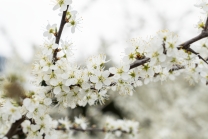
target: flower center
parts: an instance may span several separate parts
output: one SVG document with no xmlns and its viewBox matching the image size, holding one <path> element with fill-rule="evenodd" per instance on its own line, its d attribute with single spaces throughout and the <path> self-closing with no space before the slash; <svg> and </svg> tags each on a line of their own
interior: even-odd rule
<svg viewBox="0 0 208 139">
<path fill-rule="evenodd" d="M 64 3 L 64 0 L 57 0 L 58 3 L 61 7 Z"/>
<path fill-rule="evenodd" d="M 75 21 L 73 21 L 75 20 L 71 21 L 71 25 L 74 26 L 75 25 Z"/>
</svg>

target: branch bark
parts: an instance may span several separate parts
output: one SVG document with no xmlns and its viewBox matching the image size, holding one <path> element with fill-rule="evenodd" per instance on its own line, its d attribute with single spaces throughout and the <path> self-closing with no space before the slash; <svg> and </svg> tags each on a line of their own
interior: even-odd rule
<svg viewBox="0 0 208 139">
<path fill-rule="evenodd" d="M 137 60 L 131 64 L 130 65 L 130 69 L 132 69 L 139 66 L 144 64 L 150 61 L 150 58 L 146 57 L 146 58 L 139 60 Z"/>
<path fill-rule="evenodd" d="M 17 130 L 17 129 L 20 125 L 25 119 L 24 115 L 22 118 L 18 120 L 14 123 L 12 124 L 9 130 L 5 136 L 6 137 L 9 139 L 14 135 L 15 135 L 15 134 Z"/>
<path fill-rule="evenodd" d="M 202 31 L 199 35 L 183 43 L 179 45 L 178 49 L 188 49 L 192 43 L 193 43 L 202 39 L 206 37 L 208 37 L 208 17 L 207 17 L 204 29 Z"/>
<path fill-rule="evenodd" d="M 197 36 L 179 45 L 178 49 L 182 49 L 180 48 L 184 49 L 188 49 L 190 47 L 190 43 L 191 44 L 206 37 L 208 36 L 208 33 L 204 32 L 203 34 L 203 32 L 201 33 Z"/>
<path fill-rule="evenodd" d="M 57 35 L 55 36 L 56 38 L 55 43 L 58 44 L 59 44 L 62 33 L 64 26 L 66 23 L 66 15 L 69 5 L 67 5 L 67 7 L 66 11 L 63 12 L 61 21 Z M 57 60 L 57 58 L 58 48 L 56 48 L 53 54 L 53 61 L 54 65 Z"/>
</svg>

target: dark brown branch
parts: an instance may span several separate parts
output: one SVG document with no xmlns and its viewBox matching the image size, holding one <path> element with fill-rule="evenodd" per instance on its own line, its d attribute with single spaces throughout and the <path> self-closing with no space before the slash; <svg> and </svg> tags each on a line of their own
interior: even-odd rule
<svg viewBox="0 0 208 139">
<path fill-rule="evenodd" d="M 207 65 L 208 63 L 201 55 L 200 55 L 198 55 L 199 59 L 203 60 Z"/>
<path fill-rule="evenodd" d="M 207 17 L 204 29 L 206 32 L 208 29 L 208 17 Z"/>
<path fill-rule="evenodd" d="M 67 8 L 66 11 L 63 12 L 61 21 L 58 32 L 56 35 L 56 38 L 55 43 L 58 44 L 59 44 L 62 33 L 64 26 L 66 23 L 66 14 L 69 6 L 67 4 Z M 60 49 L 56 48 L 53 55 L 53 61 L 54 65 L 57 60 L 57 54 L 59 50 Z"/>
<path fill-rule="evenodd" d="M 193 49 L 189 48 L 186 49 L 186 50 L 198 56 L 199 58 L 199 59 L 203 60 L 207 65 L 208 63 L 199 53 L 194 51 Z"/>
<path fill-rule="evenodd" d="M 194 53 L 192 54 L 198 55 L 199 53 L 194 51 L 193 49 L 189 48 L 185 49 L 189 52 Z"/>
<path fill-rule="evenodd" d="M 207 17 L 204 29 L 202 31 L 199 35 L 183 43 L 179 45 L 178 49 L 182 49 L 180 48 L 185 49 L 186 49 L 190 47 L 191 44 L 206 37 L 208 37 L 208 17 Z"/>
<path fill-rule="evenodd" d="M 205 26 L 201 33 L 197 36 L 179 45 L 179 47 L 177 47 L 180 51 L 180 49 L 184 49 L 198 56 L 199 58 L 200 59 L 204 61 L 204 62 L 208 64 L 208 63 L 200 54 L 196 52 L 192 49 L 190 48 L 191 44 L 202 39 L 206 37 L 208 37 L 208 16 L 206 20 Z"/>
<path fill-rule="evenodd" d="M 132 69 L 136 67 L 144 64 L 150 61 L 150 58 L 146 57 L 146 58 L 139 60 L 137 60 L 131 64 L 130 65 L 130 69 Z"/>
<path fill-rule="evenodd" d="M 202 33 L 195 37 L 179 45 L 178 49 L 186 49 L 190 47 L 190 43 L 191 44 L 206 37 L 208 37 L 208 32 L 202 31 Z"/>
<path fill-rule="evenodd" d="M 167 55 L 165 54 L 167 54 L 167 51 L 164 40 L 162 44 L 163 48 L 163 54 Z"/>
<path fill-rule="evenodd" d="M 20 125 L 25 119 L 24 115 L 22 118 L 18 120 L 14 123 L 12 124 L 9 130 L 5 136 L 6 137 L 9 139 L 14 135 L 16 134 L 17 129 Z"/>
</svg>

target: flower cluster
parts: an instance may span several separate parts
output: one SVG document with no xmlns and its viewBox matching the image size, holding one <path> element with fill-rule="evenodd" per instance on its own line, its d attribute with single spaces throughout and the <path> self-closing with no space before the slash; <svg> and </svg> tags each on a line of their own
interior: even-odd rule
<svg viewBox="0 0 208 139">
<path fill-rule="evenodd" d="M 50 106 L 55 104 L 59 106 L 75 108 L 78 104 L 80 106 L 93 105 L 97 103 L 103 104 L 108 97 L 107 90 L 111 88 L 112 79 L 108 70 L 105 70 L 104 64 L 107 62 L 105 54 L 101 54 L 97 56 L 91 57 L 86 61 L 88 67 L 81 67 L 69 60 L 72 55 L 72 43 L 69 41 L 64 41 L 60 39 L 60 43 L 56 41 L 60 36 L 60 30 L 58 30 L 56 24 L 48 24 L 44 33 L 43 36 L 48 39 L 44 43 L 35 63 L 34 63 L 32 72 L 34 76 L 33 87 L 25 89 L 24 86 L 12 82 L 3 86 L 0 102 L 1 106 L 0 109 L 2 113 L 0 119 L 1 125 L 5 125 L 1 127 L 0 137 L 3 137 L 9 129 L 16 121 L 20 120 L 25 121 L 21 124 L 23 133 L 29 138 L 48 138 L 52 139 L 61 138 L 64 136 L 57 136 L 60 134 L 58 129 L 67 130 L 68 135 L 71 135 L 71 130 L 81 129 L 86 130 L 88 123 L 86 119 L 82 117 L 81 118 L 75 117 L 74 123 L 71 123 L 68 119 L 55 121 L 49 115 Z M 67 24 L 71 27 L 72 32 L 74 32 L 78 22 L 76 18 L 77 11 L 72 11 L 70 5 L 72 1 L 59 0 L 54 9 L 60 8 L 60 11 L 63 11 L 62 15 L 65 19 L 64 23 L 61 23 L 62 25 Z M 18 92 L 17 96 L 13 97 L 11 94 L 15 94 L 17 90 Z M 20 82 L 19 78 L 15 78 L 15 81 Z"/>
<path fill-rule="evenodd" d="M 62 16 L 64 14 L 66 14 L 65 19 L 66 22 L 68 27 L 71 27 L 71 32 L 74 33 L 75 31 L 75 29 L 80 22 L 80 19 L 77 19 L 77 12 L 76 10 L 72 10 L 71 6 L 72 2 L 72 0 L 57 0 L 58 2 L 54 7 L 53 9 L 56 10 L 59 8 L 61 12 L 59 15 Z"/>
<path fill-rule="evenodd" d="M 138 133 L 139 123 L 135 121 L 127 120 L 122 120 L 120 119 L 116 120 L 112 118 L 108 117 L 105 122 L 105 130 L 108 132 L 113 132 L 116 136 L 120 137 L 118 136 L 121 136 L 122 133 L 126 133 L 130 134 L 134 136 Z"/>
<path fill-rule="evenodd" d="M 27 134 L 27 138 L 42 138 L 42 137 L 44 133 L 44 138 L 49 139 L 65 138 L 66 136 L 71 137 L 72 137 L 73 133 L 73 130 L 79 129 L 78 125 L 79 126 L 83 129 L 85 129 L 87 128 L 87 124 L 85 118 L 81 118 L 75 117 L 75 119 L 74 123 L 70 122 L 67 118 L 58 120 L 58 121 L 52 119 L 49 115 L 44 115 L 46 116 L 42 116 L 37 119 L 33 119 L 35 120 L 35 124 L 33 121 L 29 120 L 25 120 L 21 125 L 24 133 Z"/>
<path fill-rule="evenodd" d="M 133 39 L 130 47 L 126 48 L 125 54 L 119 67 L 115 67 L 105 68 L 106 61 L 106 55 L 102 54 L 88 58 L 86 61 L 86 66 L 81 66 L 71 61 L 73 43 L 68 40 L 64 41 L 60 38 L 65 23 L 70 27 L 73 34 L 80 21 L 76 18 L 77 12 L 71 9 L 72 0 L 58 0 L 53 10 L 60 9 L 62 18 L 61 24 L 58 31 L 56 23 L 52 25 L 48 24 L 43 35 L 48 39 L 43 45 L 35 63 L 32 72 L 35 78 L 33 82 L 34 86 L 31 88 L 25 88 L 26 85 L 21 85 L 18 77 L 14 76 L 8 80 L 4 80 L 3 88 L 0 94 L 0 124 L 5 126 L 0 127 L 0 137 L 4 136 L 11 125 L 17 121 L 22 119 L 24 121 L 21 125 L 24 133 L 29 138 L 48 138 L 53 139 L 60 138 L 61 130 L 67 130 L 63 136 L 67 135 L 72 136 L 72 130 L 86 131 L 88 123 L 86 119 L 82 117 L 76 117 L 73 124 L 68 119 L 54 120 L 49 115 L 50 106 L 53 105 L 66 108 L 74 108 L 78 106 L 84 107 L 87 105 L 103 104 L 108 97 L 108 90 L 118 91 L 121 95 L 133 95 L 134 88 L 152 82 L 164 81 L 168 79 L 174 80 L 179 75 L 183 73 L 190 83 L 201 82 L 207 85 L 208 77 L 208 67 L 205 60 L 202 59 L 201 56 L 190 48 L 183 49 L 179 47 L 178 36 L 171 32 L 165 30 L 157 32 L 157 35 L 146 41 L 141 39 Z M 138 133 L 138 129 L 139 123 L 134 121 L 124 120 L 113 120 L 109 118 L 106 122 L 104 129 L 109 132 L 114 132 L 118 137 L 123 133 L 128 133 L 134 135 Z M 198 6 L 207 12 L 207 3 L 204 1 Z M 200 21 L 198 27 L 204 31 L 205 27 L 204 22 Z M 201 45 L 205 48 L 207 45 L 207 41 Z"/>
</svg>

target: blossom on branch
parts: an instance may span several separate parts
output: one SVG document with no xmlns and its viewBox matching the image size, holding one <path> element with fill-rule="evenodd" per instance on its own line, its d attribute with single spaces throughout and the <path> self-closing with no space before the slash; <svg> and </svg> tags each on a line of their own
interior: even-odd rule
<svg viewBox="0 0 208 139">
<path fill-rule="evenodd" d="M 53 35 L 56 36 L 57 34 L 57 25 L 55 24 L 52 25 L 48 24 L 46 28 L 46 31 L 43 33 L 44 37 L 48 37 L 48 39 L 51 39 Z"/>
<path fill-rule="evenodd" d="M 61 12 L 62 10 L 62 12 L 66 10 L 67 9 L 67 5 L 70 5 L 72 2 L 72 0 L 56 0 L 57 2 L 55 6 L 54 5 L 53 10 L 57 10 L 59 7 Z"/>
</svg>

